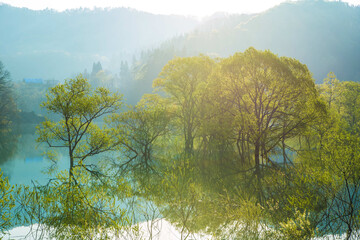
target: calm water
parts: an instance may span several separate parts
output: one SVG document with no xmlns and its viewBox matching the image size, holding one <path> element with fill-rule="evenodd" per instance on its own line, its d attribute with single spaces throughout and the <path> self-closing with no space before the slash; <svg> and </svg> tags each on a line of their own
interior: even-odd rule
<svg viewBox="0 0 360 240">
<path fill-rule="evenodd" d="M 20 126 L 18 130 L 14 130 L 16 133 L 4 135 L 1 136 L 0 141 L 1 145 L 0 150 L 0 167 L 6 177 L 8 177 L 11 184 L 30 184 L 34 181 L 38 181 L 40 183 L 46 183 L 48 176 L 42 172 L 52 165 L 50 161 L 42 154 L 48 149 L 45 145 L 37 143 L 36 140 L 37 136 L 35 132 L 35 125 L 23 125 L 25 126 Z M 58 161 L 58 165 L 59 169 L 64 169 L 68 168 L 68 161 L 64 155 L 59 154 Z"/>
</svg>

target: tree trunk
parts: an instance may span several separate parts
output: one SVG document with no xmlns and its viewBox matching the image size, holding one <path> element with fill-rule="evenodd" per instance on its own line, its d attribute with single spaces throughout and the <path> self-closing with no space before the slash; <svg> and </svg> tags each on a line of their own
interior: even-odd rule
<svg viewBox="0 0 360 240">
<path fill-rule="evenodd" d="M 255 173 L 259 178 L 260 176 L 260 157 L 259 159 L 260 155 L 260 143 L 258 138 L 255 143 L 254 158 L 255 156 Z"/>
</svg>

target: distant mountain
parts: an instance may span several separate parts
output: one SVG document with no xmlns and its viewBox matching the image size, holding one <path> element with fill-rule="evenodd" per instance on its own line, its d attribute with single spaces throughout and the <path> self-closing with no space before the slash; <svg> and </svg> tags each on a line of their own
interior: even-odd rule
<svg viewBox="0 0 360 240">
<path fill-rule="evenodd" d="M 334 71 L 340 79 L 347 80 L 360 81 L 360 7 L 353 7 L 341 2 L 313 1 L 308 1 L 289 2 L 281 4 L 267 11 L 253 16 L 246 21 L 240 21 L 234 18 L 227 25 L 215 28 L 215 26 L 211 32 L 194 34 L 191 40 L 187 40 L 181 44 L 186 45 L 189 49 L 201 52 L 215 52 L 222 56 L 227 56 L 232 54 L 237 51 L 243 51 L 250 46 L 260 49 L 269 49 L 279 55 L 293 57 L 308 65 L 309 69 L 314 73 L 314 77 L 319 81 L 323 79 L 329 71 Z M 197 39 L 206 38 L 207 44 L 204 46 L 200 45 Z"/>
<path fill-rule="evenodd" d="M 248 15 L 225 15 L 221 14 L 212 18 L 192 32 L 180 37 L 175 38 L 165 43 L 159 48 L 149 52 L 134 66 L 135 78 L 137 82 L 137 88 L 141 88 L 145 92 L 151 91 L 151 82 L 161 70 L 161 68 L 167 61 L 175 56 L 190 56 L 202 53 L 214 56 L 226 57 L 239 51 L 243 51 L 251 46 L 263 50 L 268 49 L 280 56 L 286 56 L 295 58 L 307 65 L 317 82 L 321 82 L 328 72 L 333 71 L 340 80 L 360 81 L 360 7 L 353 7 L 341 2 L 334 2 L 307 0 L 306 1 L 290 2 L 281 4 L 260 14 Z"/>
<path fill-rule="evenodd" d="M 345 3 L 310 0 L 284 3 L 262 13 L 249 15 L 231 15 L 224 13 L 217 13 L 201 23 L 193 19 L 179 16 L 155 15 L 125 8 L 109 9 L 82 9 L 59 12 L 51 10 L 35 11 L 23 8 L 17 8 L 6 5 L 0 5 L 0 59 L 16 81 L 25 78 L 37 78 L 62 80 L 87 68 L 89 73 L 94 62 L 100 61 L 104 69 L 109 69 L 114 73 L 118 74 L 124 60 L 128 61 L 130 70 L 122 74 L 127 76 L 131 73 L 132 77 L 128 77 L 126 90 L 135 102 L 144 92 L 151 92 L 151 84 L 168 60 L 176 56 L 192 56 L 202 53 L 214 56 L 226 57 L 251 46 L 260 49 L 268 49 L 281 56 L 294 57 L 307 65 L 317 81 L 321 82 L 328 72 L 333 71 L 340 80 L 360 81 L 360 7 L 352 7 Z"/>
<path fill-rule="evenodd" d="M 156 15 L 125 8 L 91 10 L 87 9 L 70 10 L 63 12 L 59 12 L 52 10 L 35 11 L 24 8 L 18 8 L 0 4 L 0 59 L 11 73 L 14 80 L 20 80 L 24 78 L 55 78 L 59 80 L 70 76 L 70 74 L 83 71 L 85 67 L 90 68 L 95 61 L 100 61 L 111 69 L 120 69 L 120 61 L 131 59 L 135 52 L 154 46 L 169 38 L 180 35 L 193 29 L 199 23 L 195 19 L 179 16 Z"/>
</svg>

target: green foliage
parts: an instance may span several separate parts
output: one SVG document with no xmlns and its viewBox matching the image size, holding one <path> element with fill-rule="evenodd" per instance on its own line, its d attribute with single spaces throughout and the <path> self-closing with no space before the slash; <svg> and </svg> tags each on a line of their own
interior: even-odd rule
<svg viewBox="0 0 360 240">
<path fill-rule="evenodd" d="M 82 169 L 77 168 L 72 172 L 77 182 L 69 181 L 69 174 L 64 171 L 57 174 L 55 179 L 44 186 L 36 186 L 32 188 L 25 188 L 22 194 L 27 196 L 19 201 L 23 206 L 24 210 L 30 214 L 26 216 L 27 220 L 36 221 L 41 225 L 42 231 L 45 231 L 49 236 L 56 237 L 56 239 L 107 239 L 128 224 L 125 211 L 120 208 L 118 201 L 129 196 L 129 190 L 127 185 L 120 181 L 112 189 L 110 186 L 110 181 L 100 183 L 93 178 L 90 173 Z"/>
<path fill-rule="evenodd" d="M 226 219 L 216 230 L 215 235 L 220 239 L 273 239 L 275 232 L 272 228 L 267 227 L 264 221 L 265 210 L 260 204 L 256 203 L 256 199 L 249 198 L 246 192 L 238 193 L 234 195 L 229 192 L 225 192 L 221 197 L 217 199 L 218 203 L 222 206 L 224 212 L 222 213 Z"/>
<path fill-rule="evenodd" d="M 310 110 L 316 98 L 316 93 L 314 83 L 306 66 L 293 59 L 285 58 L 280 58 L 268 51 L 263 52 L 250 48 L 243 53 L 237 53 L 233 56 L 220 62 L 219 68 L 213 73 L 211 89 L 213 98 L 223 115 L 219 116 L 221 120 L 227 117 L 228 128 L 232 129 L 232 138 L 236 140 L 236 145 L 242 165 L 254 160 L 257 173 L 261 162 L 269 162 L 275 148 L 279 146 L 284 150 L 287 139 L 292 138 L 300 133 L 302 128 L 314 118 L 314 110 Z M 246 155 L 252 148 L 254 152 L 253 156 Z M 288 160 L 284 154 L 284 163 Z"/>
<path fill-rule="evenodd" d="M 288 239 L 290 240 L 295 239 L 300 239 L 298 240 L 305 239 L 310 239 L 314 236 L 314 232 L 312 228 L 306 212 L 302 213 L 299 210 L 295 209 L 295 214 L 294 218 L 290 219 L 288 219 L 288 221 L 284 223 L 280 223 L 281 228 L 280 230 L 282 237 L 280 238 L 285 240 Z"/>
<path fill-rule="evenodd" d="M 126 140 L 121 143 L 128 160 L 121 166 L 128 168 L 132 165 L 133 170 L 137 169 L 146 171 L 150 170 L 154 170 L 154 165 L 158 159 L 158 156 L 162 154 L 163 148 L 167 146 L 162 146 L 160 142 L 163 141 L 166 136 L 170 131 L 170 127 L 169 125 L 172 114 L 168 107 L 158 95 L 145 95 L 136 106 L 128 106 L 128 110 L 119 114 L 113 115 L 109 121 L 116 129 L 118 133 L 123 135 Z"/>
<path fill-rule="evenodd" d="M 13 120 L 15 116 L 16 112 L 16 105 L 14 100 L 14 96 L 12 88 L 10 81 L 10 74 L 4 67 L 4 66 L 0 60 L 0 133 L 9 130 L 9 125 Z"/>
<path fill-rule="evenodd" d="M 8 178 L 4 177 L 2 172 L 0 168 L 0 234 L 1 234 L 5 234 L 8 229 L 12 226 L 12 210 L 15 206 L 15 204 L 13 196 L 14 191 L 14 187 L 9 184 Z M 0 236 L 1 239 L 1 235 Z"/>
<path fill-rule="evenodd" d="M 270 239 L 281 234 L 275 230 L 280 227 L 279 223 L 287 221 L 288 217 L 295 217 L 289 207 L 290 197 L 296 196 L 290 192 L 297 187 L 290 187 L 292 157 L 289 152 L 294 150 L 296 139 L 300 138 L 308 132 L 311 126 L 327 113 L 326 107 L 318 96 L 313 79 L 307 67 L 294 59 L 279 57 L 269 51 L 258 51 L 251 47 L 243 53 L 237 53 L 229 58 L 213 60 L 204 56 L 185 58 L 175 58 L 167 64 L 153 84 L 155 91 L 161 92 L 161 96 L 153 95 L 159 103 L 172 117 L 169 122 L 172 127 L 160 138 L 169 140 L 165 146 L 166 154 L 157 154 L 156 161 L 166 160 L 161 165 L 157 164 L 157 170 L 164 180 L 151 183 L 160 185 L 163 191 L 156 191 L 154 187 L 149 188 L 151 199 L 157 195 L 162 206 L 161 212 L 165 217 L 178 226 L 184 237 L 193 232 L 208 232 L 220 237 L 231 238 Z M 140 118 L 129 110 L 127 122 Z M 132 134 L 132 138 L 138 141 L 147 135 Z M 176 148 L 176 143 L 183 145 L 182 151 Z M 160 142 L 156 141 L 153 146 L 159 146 Z M 279 164 L 279 157 L 284 165 Z M 155 119 L 147 120 L 152 123 Z"/>
<path fill-rule="evenodd" d="M 37 221 L 53 237 L 66 239 L 73 238 L 110 238 L 112 234 L 120 235 L 125 225 L 136 224 L 126 229 L 135 237 L 143 237 L 137 221 L 145 218 L 153 228 L 160 215 L 178 228 L 183 240 L 195 233 L 207 233 L 218 239 L 308 239 L 329 234 L 346 233 L 347 238 L 356 238 L 359 230 L 360 164 L 359 112 L 357 106 L 360 90 L 359 83 L 339 82 L 334 74 L 329 74 L 324 84 L 317 89 L 307 67 L 295 59 L 280 57 L 270 52 L 250 48 L 243 53 L 237 53 L 231 57 L 215 60 L 202 55 L 188 58 L 175 58 L 166 65 L 154 83 L 156 94 L 145 95 L 137 105 L 128 107 L 126 111 L 116 114 L 121 105 L 121 96 L 102 88 L 92 89 L 87 80 L 80 76 L 50 89 L 43 107 L 59 116 L 58 121 L 48 119 L 38 128 L 39 136 L 38 141 L 46 143 L 49 147 L 67 150 L 70 164 L 69 172 L 59 172 L 46 186 L 24 187 L 16 200 L 27 213 L 26 222 Z M 100 158 L 99 154 L 116 150 L 121 156 L 112 162 Z M 101 128 L 95 122 L 110 114 Z M 129 212 L 121 209 L 119 204 L 125 202 Z M 56 154 L 49 150 L 48 157 L 55 158 Z M 129 184 L 123 179 L 132 179 Z"/>
<path fill-rule="evenodd" d="M 92 90 L 87 80 L 80 75 L 73 79 L 67 80 L 64 84 L 60 84 L 50 89 L 47 95 L 47 101 L 41 105 L 49 111 L 58 115 L 61 119 L 57 122 L 48 119 L 38 127 L 38 132 L 39 136 L 38 141 L 46 143 L 50 147 L 68 149 L 70 165 L 70 171 L 76 166 L 82 166 L 86 168 L 86 164 L 82 165 L 83 161 L 87 158 L 107 151 L 114 150 L 121 140 L 121 136 L 115 134 L 114 130 L 106 127 L 106 125 L 100 127 L 93 122 L 97 120 L 101 120 L 104 115 L 114 113 L 121 107 L 121 96 L 117 94 L 111 94 L 109 90 L 104 88 L 99 88 Z"/>
<path fill-rule="evenodd" d="M 178 162 L 174 162 L 163 172 L 163 176 L 161 184 L 161 188 L 163 192 L 160 196 L 160 203 L 164 202 L 161 209 L 161 213 L 172 223 L 178 228 L 181 234 L 181 239 L 186 239 L 193 233 L 195 233 L 197 220 L 198 220 L 197 209 L 201 203 L 203 193 L 201 188 L 202 187 L 196 184 L 196 175 L 197 171 L 191 166 L 189 160 L 183 159 Z"/>
<path fill-rule="evenodd" d="M 203 112 L 203 104 L 204 100 L 202 97 L 208 77 L 212 70 L 215 64 L 214 60 L 204 55 L 197 56 L 199 57 L 180 58 L 176 58 L 168 62 L 164 67 L 158 78 L 154 80 L 153 86 L 156 91 L 163 91 L 167 94 L 168 104 L 175 108 L 174 116 L 176 119 L 179 130 L 183 133 L 184 139 L 184 149 L 187 154 L 192 154 L 194 149 L 194 140 L 198 133 L 201 123 Z"/>
<path fill-rule="evenodd" d="M 358 238 L 359 220 L 358 222 L 359 207 L 356 202 L 359 197 L 358 189 L 360 185 L 359 166 L 359 152 L 358 147 L 360 143 L 357 130 L 358 129 L 357 110 L 356 106 L 359 84 L 347 82 L 339 82 L 334 74 L 330 73 L 319 88 L 321 92 L 321 97 L 326 101 L 327 109 L 321 120 L 314 123 L 305 135 L 305 144 L 302 144 L 302 151 L 298 156 L 298 163 L 301 164 L 294 167 L 294 175 L 291 181 L 293 186 L 288 198 L 290 208 L 295 208 L 308 213 L 307 218 L 311 223 L 313 229 L 316 229 L 317 234 L 333 234 L 333 235 L 345 233 L 347 238 Z M 295 214 L 292 218 L 296 218 Z"/>
<path fill-rule="evenodd" d="M 360 128 L 360 110 L 358 107 L 360 103 L 360 84 L 356 82 L 342 82 L 340 85 L 340 89 L 341 93 L 340 102 L 338 105 L 339 112 L 341 116 L 344 120 L 346 124 L 345 129 L 353 134 L 358 134 L 360 131 L 359 126 Z"/>
<path fill-rule="evenodd" d="M 30 213 L 28 219 L 34 219 L 45 227 L 46 231 L 52 236 L 62 239 L 77 239 L 81 238 L 90 239 L 108 239 L 110 233 L 115 234 L 126 222 L 124 211 L 119 208 L 119 201 L 129 196 L 129 187 L 119 176 L 113 179 L 109 177 L 116 173 L 110 162 L 97 159 L 89 160 L 93 157 L 105 152 L 117 150 L 123 140 L 122 136 L 112 128 L 105 126 L 100 127 L 94 122 L 109 114 L 115 113 L 121 106 L 121 96 L 117 94 L 112 94 L 108 89 L 100 88 L 93 90 L 86 79 L 79 75 L 74 79 L 66 80 L 64 84 L 60 84 L 50 89 L 47 95 L 47 101 L 42 104 L 48 111 L 58 115 L 60 121 L 45 120 L 38 129 L 39 137 L 37 141 L 45 143 L 51 148 L 63 148 L 67 150 L 70 164 L 68 173 L 60 172 L 45 186 L 35 186 L 33 190 L 24 189 L 29 202 L 23 204 L 25 211 Z M 51 151 L 46 154 L 50 157 L 56 157 L 55 153 Z"/>
<path fill-rule="evenodd" d="M 328 104 L 329 109 L 330 108 L 333 107 L 330 105 L 334 104 L 337 104 L 339 101 L 340 90 L 339 87 L 340 83 L 333 72 L 329 72 L 331 73 L 328 73 L 327 78 L 325 78 L 323 83 L 320 88 L 322 95 L 325 99 L 325 100 Z"/>
</svg>

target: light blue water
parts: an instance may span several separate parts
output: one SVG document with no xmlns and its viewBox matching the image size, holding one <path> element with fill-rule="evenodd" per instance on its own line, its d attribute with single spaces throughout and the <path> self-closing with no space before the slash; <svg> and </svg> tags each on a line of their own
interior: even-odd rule
<svg viewBox="0 0 360 240">
<path fill-rule="evenodd" d="M 37 136 L 35 132 L 35 125 L 28 125 L 19 130 L 14 139 L 11 139 L 12 143 L 7 145 L 8 148 L 12 148 L 6 152 L 12 151 L 12 154 L 0 154 L 0 167 L 4 174 L 9 180 L 10 184 L 24 184 L 29 185 L 36 181 L 41 184 L 45 184 L 50 177 L 44 173 L 52 164 L 52 163 L 44 154 L 44 152 L 50 149 L 43 144 L 36 143 Z M 66 156 L 59 154 L 58 157 L 58 161 L 57 165 L 59 169 L 64 169 L 68 168 L 69 164 Z M 10 138 L 0 139 L 0 140 L 5 141 Z"/>
</svg>

